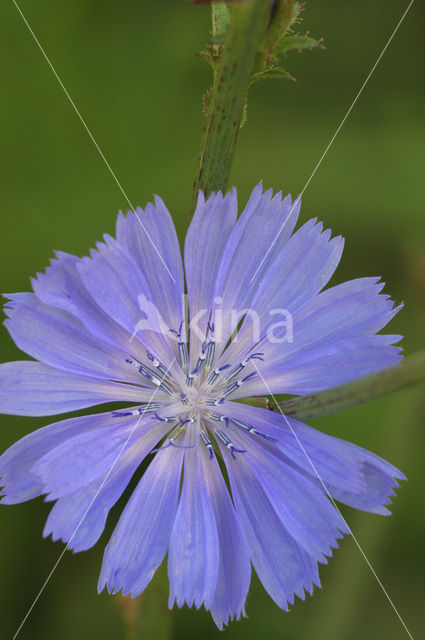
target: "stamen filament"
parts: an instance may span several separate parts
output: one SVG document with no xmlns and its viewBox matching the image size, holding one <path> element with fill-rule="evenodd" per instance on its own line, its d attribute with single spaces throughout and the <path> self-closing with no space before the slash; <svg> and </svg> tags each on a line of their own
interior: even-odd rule
<svg viewBox="0 0 425 640">
<path fill-rule="evenodd" d="M 113 411 L 111 415 L 118 417 L 124 417 L 132 415 L 142 415 L 156 411 L 162 407 L 159 403 L 152 403 L 150 404 L 143 405 L 136 409 L 129 411 L 123 412 L 117 411 Z"/>
<path fill-rule="evenodd" d="M 272 442 L 277 442 L 277 439 L 268 435 L 241 421 L 237 419 L 230 417 L 229 420 L 237 426 L 241 428 L 249 433 L 257 435 L 263 437 L 263 438 Z"/>
<path fill-rule="evenodd" d="M 200 431 L 200 436 L 203 442 L 209 451 L 210 460 L 214 459 L 214 452 L 212 444 L 207 435 L 204 431 Z"/>
<path fill-rule="evenodd" d="M 239 453 L 243 453 L 247 451 L 241 449 L 237 449 L 229 439 L 224 432 L 219 429 L 216 429 L 215 432 L 216 434 L 223 443 L 230 451 L 233 458 L 236 459 L 235 452 Z"/>
<path fill-rule="evenodd" d="M 263 357 L 262 359 L 263 353 L 259 352 L 258 353 L 254 353 L 249 356 L 245 359 L 240 362 L 233 370 L 226 375 L 226 379 L 229 381 L 239 374 L 247 365 L 250 360 L 256 359 L 264 361 Z"/>
<path fill-rule="evenodd" d="M 239 388 L 242 384 L 250 379 L 251 379 L 257 375 L 256 372 L 251 372 L 253 373 L 249 374 L 243 378 L 236 381 L 226 387 L 223 392 L 223 395 L 226 396 L 230 394 Z"/>
<path fill-rule="evenodd" d="M 222 371 L 230 367 L 230 366 L 231 365 L 227 364 L 219 368 L 215 368 L 210 374 L 207 380 L 207 384 L 211 385 L 214 384 L 220 373 Z"/>
<path fill-rule="evenodd" d="M 170 329 L 170 332 L 176 335 L 178 340 L 178 346 L 180 361 L 183 366 L 187 365 L 188 361 L 188 356 L 187 343 L 183 340 L 182 335 L 182 331 L 184 320 L 182 320 L 179 327 L 178 331 L 174 329 Z"/>
</svg>

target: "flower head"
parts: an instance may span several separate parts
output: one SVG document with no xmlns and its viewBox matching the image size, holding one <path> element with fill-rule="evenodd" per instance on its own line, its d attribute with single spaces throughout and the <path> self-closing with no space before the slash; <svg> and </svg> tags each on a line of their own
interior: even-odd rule
<svg viewBox="0 0 425 640">
<path fill-rule="evenodd" d="M 144 590 L 167 553 L 171 604 L 207 607 L 219 627 L 243 614 L 252 565 L 269 594 L 283 610 L 319 583 L 318 564 L 330 556 L 348 527 L 329 497 L 361 510 L 383 514 L 402 474 L 386 461 L 355 445 L 321 433 L 292 418 L 240 401 L 253 396 L 311 393 L 395 365 L 401 358 L 396 335 L 376 335 L 397 312 L 378 278 L 359 278 L 322 291 L 336 270 L 344 243 L 312 219 L 294 233 L 300 202 L 266 192 L 258 184 L 238 220 L 236 192 L 212 194 L 205 202 L 202 192 L 185 241 L 184 268 L 173 222 L 162 201 L 118 217 L 116 239 L 107 235 L 85 259 L 59 252 L 48 268 L 33 280 L 33 292 L 8 295 L 6 326 L 19 348 L 36 360 L 0 365 L 0 409 L 3 413 L 37 416 L 55 415 L 112 402 L 119 403 L 114 410 L 66 419 L 38 430 L 14 444 L 0 459 L 4 504 L 18 503 L 43 494 L 54 503 L 43 533 L 79 552 L 93 546 L 101 535 L 108 515 L 145 457 L 152 455 L 150 463 L 127 503 L 105 552 L 98 588 L 137 595 Z"/>
</svg>

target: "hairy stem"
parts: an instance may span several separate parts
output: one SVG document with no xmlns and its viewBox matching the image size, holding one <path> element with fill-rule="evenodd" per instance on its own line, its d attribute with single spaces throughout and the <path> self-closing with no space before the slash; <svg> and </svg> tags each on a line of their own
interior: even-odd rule
<svg viewBox="0 0 425 640">
<path fill-rule="evenodd" d="M 207 195 L 214 191 L 223 190 L 227 187 L 239 131 L 243 116 L 250 79 L 255 66 L 258 50 L 267 25 L 270 13 L 270 0 L 248 0 L 244 2 L 232 2 L 229 26 L 225 40 L 223 52 L 214 74 L 213 86 L 206 113 L 206 122 L 202 138 L 198 173 L 194 183 L 193 204 L 196 200 L 197 194 L 200 189 Z M 213 3 L 213 31 L 221 28 L 219 3 Z"/>
</svg>

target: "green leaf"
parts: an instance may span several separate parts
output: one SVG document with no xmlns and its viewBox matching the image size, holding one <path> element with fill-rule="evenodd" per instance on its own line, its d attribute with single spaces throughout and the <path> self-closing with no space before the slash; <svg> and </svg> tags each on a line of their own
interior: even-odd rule
<svg viewBox="0 0 425 640">
<path fill-rule="evenodd" d="M 293 8 L 290 22 L 290 26 L 299 22 L 303 20 L 299 18 L 299 17 L 301 13 L 304 9 L 305 7 L 305 3 L 303 2 L 295 2 Z"/>
<path fill-rule="evenodd" d="M 205 61 L 209 64 L 214 65 L 214 59 L 212 54 L 210 50 L 209 49 L 205 49 L 196 53 L 196 56 Z"/>
<path fill-rule="evenodd" d="M 283 38 L 277 45 L 274 52 L 276 54 L 286 53 L 287 51 L 296 50 L 300 51 L 308 49 L 324 49 L 324 45 L 322 44 L 322 40 L 317 40 L 311 37 L 307 34 L 303 35 L 299 34 L 294 34 L 296 35 L 287 36 Z"/>
<path fill-rule="evenodd" d="M 262 80 L 273 79 L 277 79 L 296 80 L 288 71 L 283 68 L 279 67 L 271 67 L 255 73 L 251 76 L 251 84 L 258 81 Z"/>
<path fill-rule="evenodd" d="M 286 400 L 278 403 L 270 403 L 270 408 L 275 411 L 281 410 L 284 414 L 304 420 L 312 419 L 346 410 L 416 384 L 425 382 L 425 351 L 408 357 L 400 364 L 367 377 L 319 392 Z"/>
</svg>

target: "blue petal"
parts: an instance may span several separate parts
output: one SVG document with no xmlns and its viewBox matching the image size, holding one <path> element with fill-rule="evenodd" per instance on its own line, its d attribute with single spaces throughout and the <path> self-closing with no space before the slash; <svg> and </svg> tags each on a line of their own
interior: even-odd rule
<svg viewBox="0 0 425 640">
<path fill-rule="evenodd" d="M 294 324 L 298 326 L 297 333 L 303 336 L 305 334 L 316 339 L 334 340 L 364 335 L 372 335 L 378 332 L 391 320 L 401 307 L 394 308 L 394 304 L 388 295 L 381 293 L 385 285 L 376 278 L 358 278 L 327 289 L 321 293 L 294 315 Z M 312 329 L 309 334 L 308 325 Z M 315 322 L 312 327 L 313 317 Z M 297 340 L 294 344 L 298 347 Z"/>
<path fill-rule="evenodd" d="M 171 327 L 176 326 L 181 321 L 182 297 L 184 290 L 184 283 L 183 268 L 179 244 L 173 221 L 161 198 L 155 197 L 155 205 L 149 204 L 143 209 L 137 207 L 134 213 L 130 212 L 125 216 L 121 214 L 117 222 L 117 239 L 137 264 L 144 276 L 149 290 L 155 293 L 155 303 L 165 322 Z"/>
<path fill-rule="evenodd" d="M 254 189 L 246 206 L 229 237 L 217 276 L 215 295 L 222 298 L 222 306 L 219 305 L 221 317 L 221 340 L 224 347 L 233 329 L 231 310 L 241 311 L 247 307 L 251 308 L 260 282 L 267 277 L 268 270 L 287 242 L 294 228 L 299 212 L 300 202 L 292 203 L 290 195 L 283 199 L 280 192 L 273 197 L 271 190 L 263 194 L 261 184 Z"/>
<path fill-rule="evenodd" d="M 307 349 L 279 361 L 263 362 L 258 366 L 259 374 L 242 385 L 231 397 L 236 398 L 256 395 L 279 394 L 304 394 L 311 393 L 342 384 L 396 365 L 403 359 L 400 353 L 401 349 L 390 344 L 400 340 L 402 336 L 382 335 L 373 335 L 338 341 L 334 343 L 315 348 Z"/>
<path fill-rule="evenodd" d="M 395 467 L 375 454 L 344 440 L 327 435 L 293 418 L 259 408 L 244 406 L 237 403 L 229 403 L 226 413 L 250 424 L 254 424 L 256 428 L 276 439 L 276 446 L 284 458 L 310 477 L 320 488 L 325 488 L 332 498 L 355 508 L 384 515 L 389 513 L 385 506 L 394 494 L 394 488 L 398 486 L 397 480 L 405 478 L 404 474 Z"/>
<path fill-rule="evenodd" d="M 96 415 L 84 416 L 60 421 L 37 430 L 21 439 L 4 452 L 0 458 L 0 471 L 1 483 L 4 487 L 3 492 L 6 496 L 1 500 L 5 504 L 13 504 L 25 501 L 41 495 L 43 491 L 43 483 L 30 473 L 31 467 L 41 458 L 53 448 L 57 447 L 68 439 L 81 433 L 110 425 L 112 417 L 110 412 Z"/>
<path fill-rule="evenodd" d="M 155 444 L 161 435 L 157 429 L 147 429 L 145 434 L 139 438 L 137 443 L 127 449 L 117 457 L 106 473 L 102 473 L 88 484 L 67 495 L 60 498 L 51 510 L 43 532 L 44 537 L 52 533 L 53 540 L 61 540 L 68 543 L 69 548 L 75 551 L 82 551 L 88 549 L 96 543 L 103 531 L 108 513 L 111 508 L 123 493 L 135 471 Z"/>
<path fill-rule="evenodd" d="M 263 279 L 253 302 L 253 306 L 260 311 L 283 307 L 291 311 L 295 311 L 315 296 L 329 281 L 339 263 L 343 248 L 343 239 L 339 236 L 331 238 L 331 230 L 323 230 L 323 224 L 312 219 L 299 228 L 288 241 L 273 263 Z"/>
<path fill-rule="evenodd" d="M 88 294 L 83 285 L 76 269 L 76 265 L 80 259 L 72 254 L 68 254 L 64 252 L 55 252 L 55 258 L 50 261 L 50 265 L 46 268 L 44 273 L 37 273 L 37 277 L 31 280 L 34 292 L 41 301 L 48 305 L 62 309 L 76 316 L 78 315 L 81 298 L 88 298 Z M 77 299 L 74 298 L 77 293 Z"/>
<path fill-rule="evenodd" d="M 300 422 L 276 412 L 229 401 L 222 409 L 227 415 L 238 419 L 266 434 L 276 440 L 276 447 L 288 462 L 292 461 L 297 467 L 310 475 L 314 474 L 312 464 L 327 485 L 339 483 L 347 490 L 353 489 L 357 491 L 363 490 L 365 486 L 363 481 L 356 468 L 351 465 L 351 456 L 345 445 L 345 441 L 330 437 Z"/>
<path fill-rule="evenodd" d="M 126 354 L 105 344 L 90 335 L 77 319 L 67 312 L 45 304 L 39 300 L 35 294 L 28 293 L 9 296 L 10 300 L 5 310 L 9 318 L 5 324 L 17 346 L 31 356 L 50 366 L 81 375 L 137 383 L 141 382 L 140 375 L 136 370 L 125 363 Z"/>
<path fill-rule="evenodd" d="M 98 478 L 86 486 L 59 499 L 52 508 L 47 519 L 43 532 L 44 537 L 51 535 L 53 541 L 61 541 L 67 544 L 69 549 L 75 552 L 86 551 L 96 544 L 103 532 L 108 514 L 110 510 L 120 497 L 126 488 L 138 466 L 134 461 L 133 466 L 120 467 L 108 476 L 107 481 L 103 484 L 103 479 Z"/>
<path fill-rule="evenodd" d="M 77 267 L 80 261 L 77 257 L 61 252 L 57 252 L 56 257 L 44 273 L 38 273 L 36 278 L 32 280 L 33 289 L 40 300 L 46 304 L 69 312 L 79 319 L 89 333 L 104 342 L 139 359 L 145 355 L 145 351 L 137 340 L 130 340 L 130 334 L 105 313 L 90 295 L 83 283 Z"/>
<path fill-rule="evenodd" d="M 265 273 L 261 275 L 261 280 L 254 285 L 252 298 L 246 306 L 250 309 L 240 329 L 237 342 L 233 343 L 227 353 L 227 357 L 233 360 L 252 346 L 255 327 L 252 317 L 256 318 L 259 333 L 262 337 L 282 316 L 276 317 L 277 312 L 295 313 L 295 311 L 314 298 L 327 283 L 338 265 L 343 247 L 342 237 L 331 238 L 331 232 L 327 230 L 323 232 L 323 225 L 311 219 L 305 224 L 288 240 Z M 252 256 L 252 266 L 245 265 L 245 272 L 251 272 L 257 268 L 263 256 L 252 253 L 246 257 L 246 261 Z M 233 304 L 233 308 L 239 311 L 244 308 L 239 301 Z M 297 329 L 295 326 L 294 332 L 295 338 Z M 276 344 L 272 344 L 272 348 L 276 349 Z M 265 254 L 267 247 L 262 247 Z"/>
<path fill-rule="evenodd" d="M 241 615 L 245 615 L 245 602 L 250 584 L 251 570 L 248 547 L 242 527 L 233 505 L 219 466 L 215 458 L 211 460 L 206 448 L 201 448 L 201 460 L 208 493 L 214 512 L 217 526 L 220 549 L 219 554 L 219 564 L 216 590 L 211 605 L 211 614 L 215 622 L 220 629 L 234 619 L 239 619 Z"/>
<path fill-rule="evenodd" d="M 406 479 L 405 475 L 385 460 L 362 448 L 347 442 L 346 445 L 350 452 L 352 465 L 356 468 L 363 478 L 364 486 L 363 491 L 347 490 L 341 488 L 340 484 L 330 485 L 328 489 L 333 498 L 354 508 L 382 515 L 390 515 L 390 511 L 384 506 L 390 504 L 392 498 L 395 494 L 394 490 L 399 486 L 398 479 Z"/>
<path fill-rule="evenodd" d="M 248 541 L 252 563 L 264 587 L 275 602 L 285 610 L 294 602 L 294 593 L 304 600 L 305 592 L 312 593 L 314 584 L 320 586 L 316 561 L 300 547 L 296 541 L 289 535 L 271 504 L 260 482 L 256 477 L 244 455 L 240 453 L 235 460 L 230 455 L 229 451 L 220 444 L 228 472 L 236 509 Z"/>
<path fill-rule="evenodd" d="M 91 257 L 84 257 L 78 265 L 78 270 L 85 286 L 95 301 L 103 310 L 108 315 L 131 335 L 137 323 L 141 318 L 141 311 L 138 306 L 137 299 L 138 294 L 142 293 L 151 298 L 151 292 L 142 273 L 135 262 L 118 247 L 98 243 L 97 250 L 91 250 Z"/>
<path fill-rule="evenodd" d="M 201 333 L 205 333 L 207 323 L 209 319 L 209 312 L 213 306 L 217 274 L 223 254 L 223 251 L 236 220 L 237 212 L 237 204 L 236 191 L 235 189 L 224 197 L 221 193 L 213 194 L 205 201 L 201 191 L 199 195 L 196 209 L 187 233 L 185 243 L 185 267 L 190 315 L 193 320 L 199 312 L 205 311 L 197 324 Z M 195 331 L 191 331 L 191 354 L 192 358 L 191 367 L 195 365 L 203 337 L 197 336 Z"/>
<path fill-rule="evenodd" d="M 313 556 L 317 560 L 325 562 L 324 556 L 330 556 L 342 533 L 350 533 L 342 517 L 331 503 L 321 487 L 280 458 L 274 455 L 275 445 L 262 439 L 255 435 L 251 436 L 233 428 L 232 440 L 240 448 L 245 450 L 244 457 L 257 477 L 268 499 L 288 532 L 306 552 Z"/>
<path fill-rule="evenodd" d="M 154 292 L 150 291 L 146 278 L 133 259 L 125 253 L 121 246 L 110 237 L 106 237 L 107 245 L 98 242 L 98 251 L 91 251 L 91 258 L 83 258 L 78 266 L 79 272 L 86 287 L 95 301 L 114 321 L 120 325 L 130 334 L 131 338 L 141 342 L 145 348 L 156 353 L 157 357 L 168 362 L 173 354 L 169 345 L 164 336 L 169 330 L 168 325 L 164 328 L 161 324 L 162 319 L 160 311 L 157 307 Z"/>
<path fill-rule="evenodd" d="M 285 359 L 292 358 L 297 354 L 302 355 L 306 350 L 317 349 L 340 341 L 363 336 L 372 335 L 381 329 L 391 320 L 401 307 L 394 308 L 394 304 L 387 295 L 380 294 L 384 284 L 378 282 L 378 278 L 362 278 L 357 280 L 350 281 L 324 291 L 292 315 L 293 331 L 293 340 L 277 344 L 270 342 L 263 346 L 264 355 L 267 362 L 281 362 Z M 278 337 L 275 331 L 273 337 Z"/>
<path fill-rule="evenodd" d="M 133 416 L 132 420 L 127 420 L 123 423 L 111 416 L 109 425 L 99 428 L 95 428 L 70 438 L 52 449 L 36 462 L 30 471 L 44 483 L 43 493 L 48 494 L 48 500 L 54 500 L 77 490 L 91 483 L 94 479 L 107 474 L 124 454 L 132 448 L 149 431 L 156 442 L 163 436 L 167 429 L 162 422 L 158 428 L 151 416 L 145 418 Z M 131 455 L 138 457 L 138 446 L 135 446 Z"/>
<path fill-rule="evenodd" d="M 190 607 L 194 604 L 198 609 L 203 603 L 208 610 L 211 604 L 216 589 L 219 560 L 219 543 L 215 516 L 207 490 L 199 456 L 199 441 L 194 447 L 185 451 L 183 488 L 171 536 L 168 563 L 168 569 L 170 584 L 169 606 L 172 606 L 175 599 L 179 608 L 186 602 Z"/>
<path fill-rule="evenodd" d="M 152 390 L 146 390 L 135 386 L 100 380 L 77 375 L 55 369 L 41 363 L 29 361 L 23 361 L 0 364 L 0 412 L 12 415 L 42 416 L 55 415 L 104 403 L 117 401 L 141 403 L 152 399 Z"/>
<path fill-rule="evenodd" d="M 177 506 L 183 457 L 183 450 L 169 447 L 156 455 L 134 491 L 106 548 L 98 588 L 100 592 L 106 585 L 109 592 L 116 593 L 122 589 L 124 594 L 130 593 L 135 596 L 142 592 L 152 578 L 156 570 L 160 565 L 167 551 Z"/>
</svg>

